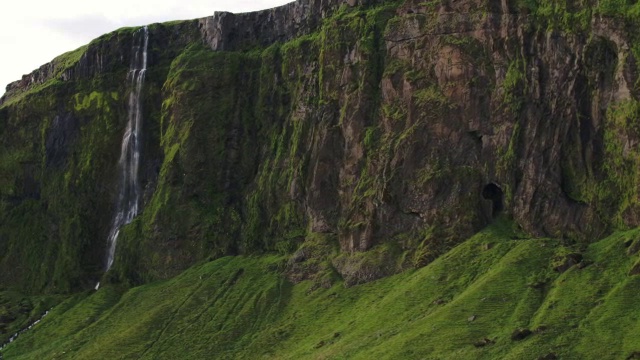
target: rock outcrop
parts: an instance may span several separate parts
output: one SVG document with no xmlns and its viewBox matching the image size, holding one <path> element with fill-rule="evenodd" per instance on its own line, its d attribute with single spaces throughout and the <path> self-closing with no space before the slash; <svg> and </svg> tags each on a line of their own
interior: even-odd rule
<svg viewBox="0 0 640 360">
<path fill-rule="evenodd" d="M 124 28 L 112 33 L 106 34 L 96 39 L 89 44 L 64 54 L 24 76 L 20 80 L 7 84 L 5 93 L 0 99 L 0 107 L 9 100 L 18 98 L 31 91 L 36 91 L 48 86 L 69 82 L 95 80 L 115 73 L 121 76 L 123 63 L 125 65 L 131 56 L 131 33 L 136 29 L 132 28 Z M 186 21 L 179 24 L 168 26 L 157 24 L 151 25 L 156 34 L 155 53 L 151 58 L 151 62 L 159 62 L 161 58 L 176 56 L 176 51 L 180 51 L 187 44 L 195 41 L 197 32 L 197 21 Z M 161 41 L 171 42 L 171 46 L 164 51 L 159 49 L 164 45 Z"/>
<path fill-rule="evenodd" d="M 228 51 L 239 50 L 253 46 L 268 46 L 278 42 L 286 42 L 298 37 L 310 34 L 318 29 L 323 20 L 335 13 L 342 6 L 369 6 L 383 1 L 377 0 L 298 0 L 282 6 L 266 10 L 236 14 L 228 12 L 216 12 L 213 16 L 199 19 L 199 26 L 206 43 L 215 51 Z"/>
</svg>

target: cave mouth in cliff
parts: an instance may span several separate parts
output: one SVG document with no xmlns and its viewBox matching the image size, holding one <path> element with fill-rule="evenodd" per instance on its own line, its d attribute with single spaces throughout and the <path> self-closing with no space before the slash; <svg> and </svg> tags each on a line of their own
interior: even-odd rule
<svg viewBox="0 0 640 360">
<path fill-rule="evenodd" d="M 484 199 L 492 201 L 492 217 L 496 217 L 503 209 L 503 191 L 499 186 L 494 183 L 490 183 L 485 186 L 483 190 L 482 195 Z"/>
</svg>

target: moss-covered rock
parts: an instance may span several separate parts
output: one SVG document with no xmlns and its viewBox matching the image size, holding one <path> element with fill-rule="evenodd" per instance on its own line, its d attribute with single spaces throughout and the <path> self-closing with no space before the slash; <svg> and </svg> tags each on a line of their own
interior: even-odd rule
<svg viewBox="0 0 640 360">
<path fill-rule="evenodd" d="M 140 179 L 144 190 L 141 215 L 124 230 L 113 269 L 105 280 L 135 284 L 174 276 L 199 261 L 243 253 L 276 252 L 296 256 L 319 236 L 336 240 L 340 251 L 319 254 L 291 278 L 303 279 L 339 275 L 358 283 L 406 269 L 425 265 L 498 218 L 513 218 L 521 231 L 585 244 L 611 231 L 640 225 L 637 184 L 638 56 L 638 4 L 581 1 L 568 3 L 520 1 L 466 1 L 396 1 L 308 3 L 297 2 L 278 9 L 245 15 L 220 14 L 203 20 L 150 25 L 148 74 L 143 90 L 144 134 Z M 0 283 L 30 292 L 43 290 L 65 292 L 93 286 L 103 274 L 103 260 L 114 204 L 117 166 L 130 89 L 127 77 L 135 28 L 126 28 L 103 36 L 84 47 L 60 57 L 10 87 L 0 106 L 0 243 L 5 251 L 0 257 Z M 261 32 L 270 21 L 281 26 Z M 239 32 L 248 21 L 256 25 Z"/>
</svg>

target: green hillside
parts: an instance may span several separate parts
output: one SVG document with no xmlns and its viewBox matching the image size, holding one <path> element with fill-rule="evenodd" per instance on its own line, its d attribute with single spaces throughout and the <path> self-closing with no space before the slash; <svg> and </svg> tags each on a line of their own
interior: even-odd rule
<svg viewBox="0 0 640 360">
<path fill-rule="evenodd" d="M 329 288 L 317 287 L 308 281 L 293 285 L 282 275 L 287 261 L 277 256 L 229 257 L 195 266 L 173 279 L 126 290 L 111 286 L 70 298 L 54 308 L 42 322 L 3 350 L 6 359 L 213 359 L 224 358 L 247 359 L 535 359 L 552 353 L 562 359 L 622 359 L 640 350 L 640 300 L 637 296 L 640 277 L 627 275 L 639 255 L 628 256 L 629 249 L 637 248 L 640 231 L 621 232 L 590 245 L 583 253 L 583 262 L 562 273 L 553 270 L 568 254 L 580 249 L 563 247 L 560 241 L 551 239 L 519 239 L 510 230 L 510 223 L 503 221 L 484 230 L 426 267 L 362 285 L 347 288 L 339 281 Z M 517 329 L 531 330 L 532 334 L 521 340 L 511 339 Z"/>
</svg>

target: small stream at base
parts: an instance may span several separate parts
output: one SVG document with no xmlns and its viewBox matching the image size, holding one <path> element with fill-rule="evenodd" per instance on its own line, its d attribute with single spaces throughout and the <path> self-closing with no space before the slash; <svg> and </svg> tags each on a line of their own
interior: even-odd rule
<svg viewBox="0 0 640 360">
<path fill-rule="evenodd" d="M 7 342 L 1 345 L 0 346 L 0 351 L 4 349 L 7 345 L 15 341 L 19 336 L 33 328 L 36 325 L 42 321 L 49 313 L 51 309 L 46 311 L 45 312 L 38 320 L 37 320 L 21 330 L 12 335 Z M 0 352 L 0 360 L 4 359 L 3 358 L 2 354 Z"/>
</svg>

